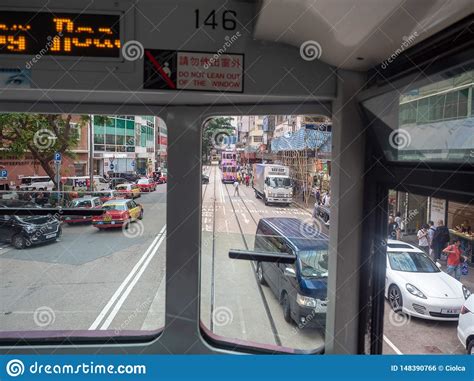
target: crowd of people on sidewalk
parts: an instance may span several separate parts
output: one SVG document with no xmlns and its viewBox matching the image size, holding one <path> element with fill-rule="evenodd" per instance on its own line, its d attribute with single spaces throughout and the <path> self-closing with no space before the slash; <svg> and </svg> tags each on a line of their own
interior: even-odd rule
<svg viewBox="0 0 474 381">
<path fill-rule="evenodd" d="M 417 233 L 418 247 L 428 255 L 436 262 L 441 261 L 446 261 L 447 273 L 460 281 L 461 275 L 467 275 L 468 269 L 467 262 L 467 258 L 464 254 L 461 245 L 460 239 L 455 237 L 451 241 L 449 229 L 442 220 L 438 220 L 436 228 L 433 221 L 429 221 L 428 224 L 423 224 Z M 402 219 L 399 211 L 395 217 L 389 215 L 388 230 L 388 235 L 390 239 L 402 240 Z"/>
</svg>

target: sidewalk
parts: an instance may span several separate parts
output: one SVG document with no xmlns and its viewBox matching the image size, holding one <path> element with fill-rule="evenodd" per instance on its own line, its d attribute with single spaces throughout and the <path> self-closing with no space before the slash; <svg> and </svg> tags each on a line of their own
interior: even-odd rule
<svg viewBox="0 0 474 381">
<path fill-rule="evenodd" d="M 461 277 L 461 281 L 470 291 L 474 293 L 474 268 L 471 264 L 469 267 L 469 271 L 467 275 L 462 275 Z M 401 238 L 402 241 L 409 243 L 417 247 L 418 247 L 418 240 L 415 234 L 411 235 L 408 235 Z M 440 262 L 442 266 L 442 270 L 446 272 L 446 261 L 441 260 L 438 262 Z"/>
<path fill-rule="evenodd" d="M 316 201 L 314 196 L 312 195 L 309 196 L 307 204 L 303 202 L 301 195 L 297 195 L 293 200 L 292 204 L 297 207 L 301 209 L 303 209 L 312 215 L 314 207 L 314 205 Z"/>
</svg>

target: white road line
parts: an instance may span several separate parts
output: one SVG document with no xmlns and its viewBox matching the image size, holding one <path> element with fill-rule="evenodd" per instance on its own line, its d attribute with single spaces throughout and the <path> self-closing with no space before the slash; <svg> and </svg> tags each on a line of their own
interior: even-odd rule
<svg viewBox="0 0 474 381">
<path fill-rule="evenodd" d="M 163 234 L 166 228 L 166 225 L 164 225 L 160 232 L 155 238 L 151 244 L 137 263 L 113 295 L 109 301 L 103 309 L 89 328 L 89 330 L 95 330 L 99 325 L 112 306 L 119 297 L 123 290 L 138 270 L 141 265 L 146 259 L 152 249 Z"/>
<path fill-rule="evenodd" d="M 403 355 L 403 354 L 389 339 L 384 335 L 383 334 L 383 339 L 395 352 L 399 355 Z"/>
<path fill-rule="evenodd" d="M 141 268 L 120 298 L 115 306 L 99 330 L 106 330 L 110 325 L 113 320 L 117 314 L 130 293 L 138 281 L 141 277 L 158 250 L 161 244 L 164 240 L 166 236 L 165 232 L 159 240 Z"/>
</svg>

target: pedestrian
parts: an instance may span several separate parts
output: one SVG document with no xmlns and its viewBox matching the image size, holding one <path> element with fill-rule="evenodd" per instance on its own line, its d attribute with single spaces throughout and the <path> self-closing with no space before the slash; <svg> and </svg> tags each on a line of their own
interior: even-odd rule
<svg viewBox="0 0 474 381">
<path fill-rule="evenodd" d="M 429 227 L 428 232 L 429 248 L 430 246 L 429 253 L 431 258 L 434 259 L 435 259 L 434 255 L 433 244 L 433 237 L 436 230 L 435 226 L 433 221 L 429 221 L 428 223 Z"/>
<path fill-rule="evenodd" d="M 401 213 L 402 212 L 398 211 L 395 216 L 394 221 L 398 224 L 400 233 L 400 237 L 401 236 L 402 226 L 402 222 Z M 397 238 L 399 239 L 402 237 Z"/>
<path fill-rule="evenodd" d="M 459 281 L 461 277 L 461 271 L 462 263 L 468 259 L 461 255 L 461 251 L 460 246 L 461 242 L 459 238 L 455 238 L 452 244 L 446 247 L 443 251 L 447 256 L 447 273 Z"/>
<path fill-rule="evenodd" d="M 398 233 L 397 235 L 397 230 L 399 230 L 398 224 L 394 221 L 394 219 L 392 215 L 389 216 L 388 227 L 388 238 L 391 239 L 397 239 Z"/>
<path fill-rule="evenodd" d="M 317 187 L 316 190 L 315 195 L 315 199 L 318 205 L 321 205 L 321 195 L 319 187 Z"/>
<path fill-rule="evenodd" d="M 421 228 L 419 230 L 417 234 L 418 241 L 418 245 L 425 253 L 429 255 L 429 247 L 428 230 L 428 226 L 427 224 L 423 224 Z"/>
<path fill-rule="evenodd" d="M 330 202 L 331 196 L 330 191 L 328 191 L 325 201 L 325 206 L 328 207 L 330 206 Z"/>
<path fill-rule="evenodd" d="M 246 187 L 249 187 L 250 183 L 250 177 L 248 173 L 245 177 L 245 181 Z"/>
<path fill-rule="evenodd" d="M 236 180 L 233 184 L 234 188 L 234 196 L 239 195 L 239 181 Z"/>
<path fill-rule="evenodd" d="M 444 225 L 443 220 L 438 220 L 437 226 L 433 236 L 431 245 L 432 245 L 434 257 L 435 260 L 439 260 L 441 256 L 442 251 L 446 246 L 450 239 L 449 229 Z"/>
</svg>

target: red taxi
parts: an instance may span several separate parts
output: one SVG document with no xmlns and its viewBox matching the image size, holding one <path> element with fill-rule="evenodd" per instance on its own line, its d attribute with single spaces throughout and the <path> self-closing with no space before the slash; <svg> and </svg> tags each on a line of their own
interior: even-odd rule
<svg viewBox="0 0 474 381">
<path fill-rule="evenodd" d="M 125 229 L 132 221 L 142 220 L 143 216 L 143 207 L 133 200 L 121 199 L 117 199 L 106 202 L 101 206 L 105 211 L 103 215 L 93 217 L 92 223 L 97 229 L 116 228 L 120 228 L 125 225 Z"/>
<path fill-rule="evenodd" d="M 118 194 L 126 198 L 130 198 L 133 199 L 139 197 L 141 192 L 140 189 L 137 184 L 125 183 L 127 184 L 121 184 L 116 186 L 115 190 L 116 190 Z"/>
<path fill-rule="evenodd" d="M 153 179 L 145 178 L 140 178 L 136 183 L 140 189 L 141 192 L 148 192 L 155 191 L 156 189 L 156 184 L 154 180 Z"/>
<path fill-rule="evenodd" d="M 81 198 L 77 198 L 71 201 L 69 205 L 70 208 L 99 208 L 102 206 L 102 202 L 99 197 L 83 197 Z M 88 215 L 81 216 L 77 215 L 63 216 L 63 221 L 70 225 L 74 224 L 83 223 L 90 223 L 92 220 L 92 216 L 86 216 Z"/>
</svg>

